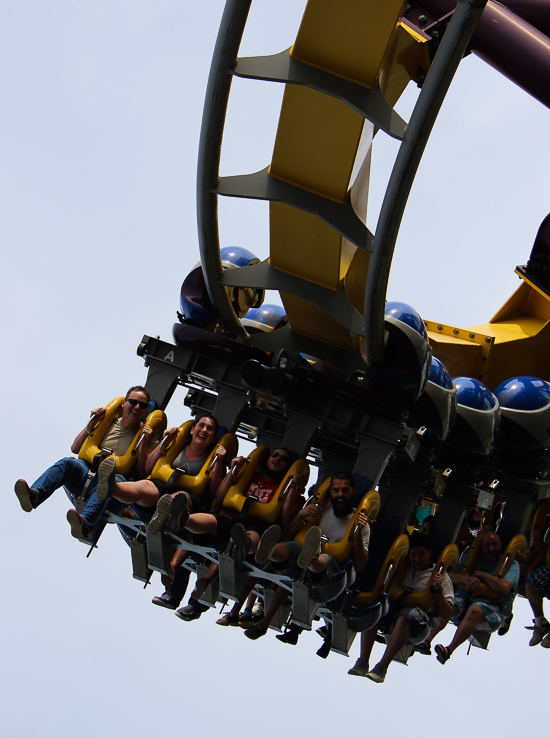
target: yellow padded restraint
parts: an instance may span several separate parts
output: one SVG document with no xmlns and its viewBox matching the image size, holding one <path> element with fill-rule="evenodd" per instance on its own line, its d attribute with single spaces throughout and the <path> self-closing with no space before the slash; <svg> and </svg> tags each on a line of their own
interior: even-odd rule
<svg viewBox="0 0 550 738">
<path fill-rule="evenodd" d="M 211 471 L 210 467 L 213 463 L 217 446 L 221 445 L 227 450 L 228 458 L 233 459 L 238 453 L 238 439 L 234 433 L 226 433 L 214 446 L 198 475 L 194 476 L 183 474 L 178 477 L 174 484 L 174 490 L 183 489 L 199 496 L 203 494 L 210 480 Z M 175 470 L 173 464 L 176 458 L 189 439 L 189 435 L 195 421 L 191 419 L 179 427 L 177 436 L 165 449 L 155 465 L 150 476 L 151 480 L 156 480 L 166 483 Z"/>
<path fill-rule="evenodd" d="M 380 570 L 374 588 L 369 592 L 362 592 L 355 596 L 352 603 L 356 607 L 369 607 L 380 601 L 382 597 L 387 591 L 394 575 L 403 557 L 407 555 L 409 548 L 409 536 L 405 534 L 401 534 L 393 543 L 388 553 Z"/>
</svg>

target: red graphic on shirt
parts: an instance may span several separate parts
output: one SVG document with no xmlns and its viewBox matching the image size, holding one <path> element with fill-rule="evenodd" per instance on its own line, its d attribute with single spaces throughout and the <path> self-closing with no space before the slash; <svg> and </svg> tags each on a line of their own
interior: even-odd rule
<svg viewBox="0 0 550 738">
<path fill-rule="evenodd" d="M 269 503 L 274 497 L 279 485 L 279 482 L 269 482 L 264 478 L 262 474 L 257 473 L 254 474 L 246 492 L 246 496 L 253 495 L 258 497 L 258 503 Z"/>
</svg>

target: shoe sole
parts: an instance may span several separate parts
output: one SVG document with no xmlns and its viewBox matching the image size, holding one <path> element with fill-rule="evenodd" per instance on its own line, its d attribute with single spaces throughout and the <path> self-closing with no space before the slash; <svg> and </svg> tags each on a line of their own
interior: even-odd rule
<svg viewBox="0 0 550 738">
<path fill-rule="evenodd" d="M 83 527 L 81 519 L 77 512 L 74 510 L 69 510 L 66 516 L 71 528 L 71 535 L 75 538 L 80 540 L 83 536 Z"/>
<path fill-rule="evenodd" d="M 98 483 L 96 493 L 99 499 L 104 500 L 111 496 L 109 493 L 109 480 L 116 467 L 116 461 L 113 457 L 109 457 L 100 464 L 98 471 Z"/>
<path fill-rule="evenodd" d="M 155 597 L 152 599 L 152 603 L 158 606 L 164 607 L 164 608 L 172 610 L 176 610 L 178 606 L 179 605 L 172 604 L 167 602 L 159 597 Z"/>
<path fill-rule="evenodd" d="M 175 613 L 178 618 L 179 618 L 186 622 L 191 622 L 191 621 L 199 619 L 202 613 L 191 616 L 190 616 L 180 613 L 177 609 Z"/>
<path fill-rule="evenodd" d="M 30 494 L 30 489 L 27 483 L 23 480 L 17 480 L 14 486 L 14 490 L 21 506 L 24 512 L 30 513 L 34 509 L 31 501 Z"/>
<path fill-rule="evenodd" d="M 542 640 L 540 645 L 544 648 L 546 649 L 550 649 L 550 638 L 548 634 L 542 639 Z"/>
<path fill-rule="evenodd" d="M 378 674 L 367 673 L 366 677 L 376 683 L 383 683 L 385 680 L 385 674 L 382 678 Z"/>
<path fill-rule="evenodd" d="M 307 569 L 315 555 L 319 553 L 322 533 L 320 528 L 317 526 L 313 526 L 308 532 L 305 538 L 303 547 L 297 560 L 297 566 L 301 569 Z"/>
<path fill-rule="evenodd" d="M 167 531 L 175 535 L 176 535 L 188 520 L 188 498 L 186 493 L 181 493 L 171 497 L 170 514 L 170 519 L 167 526 Z"/>
<path fill-rule="evenodd" d="M 239 624 L 238 620 L 234 621 L 225 621 L 225 618 L 220 618 L 220 619 L 216 621 L 216 624 L 221 626 L 224 627 L 237 627 L 240 625 Z"/>
<path fill-rule="evenodd" d="M 256 640 L 266 635 L 267 631 L 267 629 L 264 631 L 258 631 L 253 628 L 255 627 L 253 627 L 246 630 L 245 629 L 244 635 L 251 640 Z"/>
<path fill-rule="evenodd" d="M 262 535 L 259 545 L 254 557 L 255 562 L 259 565 L 264 565 L 271 557 L 278 542 L 279 542 L 281 535 L 281 527 L 274 525 L 268 528 Z"/>
<path fill-rule="evenodd" d="M 159 533 L 163 527 L 170 514 L 171 503 L 172 501 L 171 495 L 165 494 L 158 499 L 155 515 L 147 525 L 147 530 L 153 534 Z"/>
<path fill-rule="evenodd" d="M 366 672 L 353 668 L 348 671 L 348 675 L 352 675 L 362 677 L 366 677 L 368 673 L 368 671 Z"/>
</svg>

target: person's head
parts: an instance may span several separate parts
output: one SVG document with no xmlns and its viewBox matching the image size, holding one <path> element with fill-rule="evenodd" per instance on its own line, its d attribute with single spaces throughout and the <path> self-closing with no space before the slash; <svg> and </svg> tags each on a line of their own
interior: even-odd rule
<svg viewBox="0 0 550 738">
<path fill-rule="evenodd" d="M 194 448 L 207 450 L 215 443 L 218 433 L 218 424 L 216 420 L 213 416 L 207 414 L 203 414 L 196 417 L 190 432 L 190 442 Z"/>
<path fill-rule="evenodd" d="M 424 521 L 420 527 L 419 532 L 429 537 L 433 531 L 435 523 L 435 515 L 429 515 Z"/>
<path fill-rule="evenodd" d="M 291 453 L 288 449 L 281 447 L 272 450 L 266 462 L 264 470 L 264 474 L 270 478 L 275 480 L 282 479 L 290 467 L 291 463 Z"/>
<path fill-rule="evenodd" d="M 420 532 L 411 534 L 409 542 L 409 562 L 416 571 L 425 569 L 431 565 L 431 554 L 432 550 L 430 540 L 428 536 Z"/>
<path fill-rule="evenodd" d="M 347 472 L 337 472 L 331 477 L 330 495 L 333 511 L 336 517 L 344 517 L 350 514 L 353 510 L 353 498 L 355 491 L 355 483 L 352 475 Z"/>
<path fill-rule="evenodd" d="M 500 557 L 502 549 L 502 543 L 498 535 L 492 531 L 484 535 L 481 545 L 482 556 L 490 563 L 495 563 Z"/>
<path fill-rule="evenodd" d="M 150 398 L 150 392 L 141 386 L 134 386 L 129 389 L 122 404 L 122 424 L 127 427 L 132 428 L 136 428 L 140 426 L 141 419 L 147 410 Z"/>
</svg>

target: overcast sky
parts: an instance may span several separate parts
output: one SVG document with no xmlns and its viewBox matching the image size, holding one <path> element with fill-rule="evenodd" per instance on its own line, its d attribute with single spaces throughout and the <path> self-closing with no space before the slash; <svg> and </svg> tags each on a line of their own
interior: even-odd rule
<svg viewBox="0 0 550 738">
<path fill-rule="evenodd" d="M 61 491 L 31 516 L 22 512 L 12 490 L 17 477 L 33 478 L 68 451 L 91 411 L 147 377 L 136 349 L 144 332 L 170 341 L 181 282 L 198 259 L 195 191 L 197 147 L 209 64 L 224 2 L 147 0 L 0 0 L 0 82 L 3 104 L 0 119 L 0 229 L 2 249 L 3 379 L 6 392 L 1 423 L 4 459 L 0 472 L 5 503 L 2 542 L 2 638 L 0 698 L 4 736 L 79 736 L 83 738 L 202 731 L 209 735 L 259 734 L 271 738 L 289 730 L 308 736 L 376 729 L 402 734 L 414 724 L 458 738 L 468 727 L 502 736 L 546 727 L 542 689 L 550 657 L 542 648 L 528 649 L 530 612 L 525 601 L 516 603 L 514 624 L 507 638 L 492 637 L 489 653 L 463 647 L 444 668 L 433 659 L 415 656 L 408 667 L 393 665 L 383 686 L 346 675 L 358 654 L 358 639 L 348 660 L 332 653 L 324 663 L 315 654 L 321 639 L 305 633 L 297 649 L 278 643 L 271 632 L 258 642 L 247 641 L 240 630 L 216 627 L 214 611 L 189 625 L 149 602 L 162 588 L 157 574 L 146 591 L 131 576 L 130 550 L 111 526 L 87 561 L 85 547 L 71 538 L 65 516 L 70 504 Z M 540 222 L 548 214 L 549 111 L 475 57 L 463 61 L 428 144 L 399 235 L 388 297 L 412 303 L 424 318 L 466 327 L 487 322 L 518 286 L 514 266 L 526 263 Z M 248 173 L 266 167 L 271 155 L 283 87 L 235 79 L 222 156 L 222 174 Z M 292 44 L 305 3 L 301 0 L 255 0 L 241 51 L 243 55 L 276 53 Z M 268 255 L 267 204 L 230 199 L 220 203 L 221 245 L 243 245 L 262 258 Z M 396 148 L 393 141 L 376 136 L 368 223 L 373 230 Z M 182 389 L 167 409 L 172 425 L 187 419 Z M 418 92 L 411 86 L 399 106 L 407 118 Z"/>
</svg>

